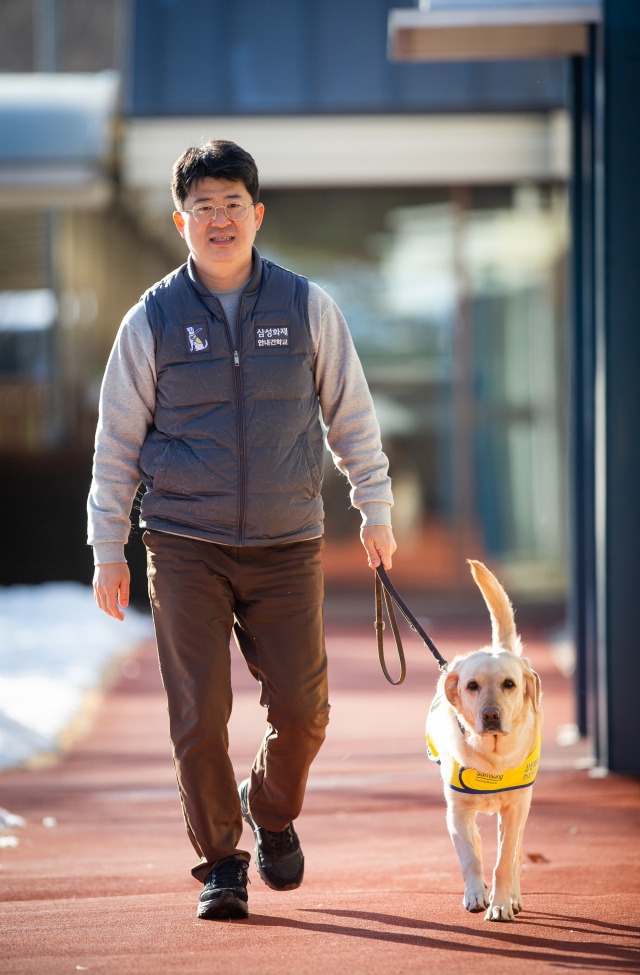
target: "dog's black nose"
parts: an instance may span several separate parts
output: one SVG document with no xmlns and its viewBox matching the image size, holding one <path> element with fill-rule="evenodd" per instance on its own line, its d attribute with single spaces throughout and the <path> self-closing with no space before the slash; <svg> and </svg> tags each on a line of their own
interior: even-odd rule
<svg viewBox="0 0 640 975">
<path fill-rule="evenodd" d="M 482 716 L 485 726 L 496 725 L 500 725 L 500 712 L 498 708 L 494 707 L 488 707 L 483 709 Z"/>
</svg>

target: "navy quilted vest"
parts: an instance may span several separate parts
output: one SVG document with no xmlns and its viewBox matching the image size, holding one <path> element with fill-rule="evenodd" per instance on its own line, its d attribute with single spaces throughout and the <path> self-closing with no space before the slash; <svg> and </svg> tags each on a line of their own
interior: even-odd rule
<svg viewBox="0 0 640 975">
<path fill-rule="evenodd" d="M 308 281 L 260 257 L 254 248 L 254 271 L 240 300 L 234 344 L 220 302 L 201 285 L 188 262 L 148 290 L 142 298 L 155 342 L 157 375 L 157 398 L 154 420 L 140 453 L 140 473 L 146 491 L 141 504 L 141 525 L 233 545 L 264 545 L 311 538 L 322 534 L 323 510 L 321 494 L 324 448 L 313 369 L 313 349 L 308 319 Z"/>
</svg>

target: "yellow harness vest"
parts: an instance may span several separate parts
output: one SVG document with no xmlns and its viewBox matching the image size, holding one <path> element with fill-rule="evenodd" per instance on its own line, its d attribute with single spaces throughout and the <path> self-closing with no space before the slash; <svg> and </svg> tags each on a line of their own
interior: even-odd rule
<svg viewBox="0 0 640 975">
<path fill-rule="evenodd" d="M 507 769 L 500 773 L 485 773 L 461 765 L 454 759 L 450 779 L 448 783 L 449 787 L 456 791 L 469 794 L 481 794 L 502 792 L 531 786 L 535 780 L 539 764 L 542 737 L 538 736 L 536 744 L 523 763 L 515 769 Z M 428 758 L 440 764 L 440 759 L 429 731 L 429 722 L 427 721 L 426 741 Z M 430 713 L 440 705 L 442 699 L 436 698 L 431 706 Z"/>
</svg>

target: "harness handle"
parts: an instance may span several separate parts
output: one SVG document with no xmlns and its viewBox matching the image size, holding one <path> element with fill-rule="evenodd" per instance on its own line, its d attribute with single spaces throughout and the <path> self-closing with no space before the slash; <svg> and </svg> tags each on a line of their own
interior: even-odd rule
<svg viewBox="0 0 640 975">
<path fill-rule="evenodd" d="M 441 655 L 433 642 L 404 602 L 390 580 L 384 567 L 380 565 L 375 570 L 375 594 L 376 616 L 375 623 L 379 661 L 384 675 L 392 685 L 397 686 L 404 681 L 406 674 L 406 666 L 403 648 L 393 605 L 394 601 L 412 629 L 423 639 L 424 645 L 428 647 L 438 663 L 440 670 L 446 672 L 448 663 Z M 391 677 L 386 666 L 384 655 L 383 638 L 384 624 L 382 598 L 383 594 L 389 620 L 394 637 L 400 663 L 400 677 L 394 681 Z"/>
</svg>

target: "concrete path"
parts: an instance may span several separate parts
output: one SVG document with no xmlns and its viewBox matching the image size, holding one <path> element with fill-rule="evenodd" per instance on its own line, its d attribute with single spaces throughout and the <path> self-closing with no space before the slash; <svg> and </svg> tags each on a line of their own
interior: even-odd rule
<svg viewBox="0 0 640 975">
<path fill-rule="evenodd" d="M 193 859 L 181 819 L 169 749 L 165 708 L 152 644 L 140 647 L 104 700 L 92 728 L 56 766 L 0 775 L 0 805 L 27 818 L 27 828 L 14 831 L 20 845 L 0 849 L 0 972 L 10 975 L 209 973 L 259 975 L 303 972 L 307 975 L 418 973 L 622 973 L 640 971 L 640 782 L 623 776 L 592 777 L 584 767 L 585 745 L 559 746 L 557 733 L 572 720 L 571 692 L 546 643 L 529 634 L 526 651 L 542 677 L 545 711 L 543 757 L 525 837 L 524 910 L 512 924 L 493 924 L 462 909 L 462 881 L 445 825 L 444 802 L 437 768 L 424 757 L 424 721 L 438 671 L 418 639 L 407 636 L 408 678 L 402 687 L 390 687 L 378 668 L 372 627 L 331 626 L 328 631 L 333 710 L 329 737 L 314 766 L 304 810 L 297 824 L 306 858 L 306 880 L 300 890 L 279 894 L 266 888 L 251 866 L 250 918 L 235 922 L 199 922 L 194 912 L 200 888 L 188 873 Z M 230 742 L 238 779 L 245 777 L 263 732 L 264 715 L 257 703 L 256 686 L 236 653 L 235 701 Z M 433 635 L 445 657 L 476 648 L 488 638 L 488 628 L 454 630 L 439 624 Z M 495 817 L 482 821 L 487 876 L 495 854 Z"/>
</svg>

